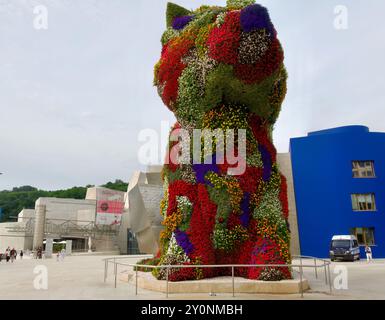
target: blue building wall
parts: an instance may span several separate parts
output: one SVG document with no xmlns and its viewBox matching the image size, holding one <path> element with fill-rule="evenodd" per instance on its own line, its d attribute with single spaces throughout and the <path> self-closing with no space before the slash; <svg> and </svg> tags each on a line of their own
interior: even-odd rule
<svg viewBox="0 0 385 320">
<path fill-rule="evenodd" d="M 385 258 L 385 133 L 371 133 L 367 127 L 359 126 L 349 126 L 311 133 L 306 137 L 291 139 L 290 144 L 298 220 L 301 254 L 320 257 L 328 257 L 330 241 L 333 235 L 349 235 L 351 228 L 359 227 L 375 227 L 375 242 L 376 246 L 372 248 L 374 258 Z M 355 212 L 352 207 L 351 194 L 375 193 L 377 212 Z M 353 160 L 374 160 L 375 178 L 353 178 L 352 165 Z M 364 255 L 363 247 L 360 254 Z"/>
</svg>

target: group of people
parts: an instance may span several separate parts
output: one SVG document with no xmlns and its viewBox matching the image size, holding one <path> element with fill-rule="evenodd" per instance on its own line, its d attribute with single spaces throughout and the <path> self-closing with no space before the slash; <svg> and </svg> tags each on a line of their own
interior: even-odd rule
<svg viewBox="0 0 385 320">
<path fill-rule="evenodd" d="M 12 248 L 8 247 L 5 252 L 4 254 L 0 254 L 0 262 L 4 259 L 5 259 L 7 263 L 11 261 L 12 264 L 16 259 L 18 255 L 20 256 L 20 259 L 24 259 L 23 258 L 24 253 L 22 249 L 19 253 L 19 254 L 15 248 L 11 249 Z"/>
</svg>

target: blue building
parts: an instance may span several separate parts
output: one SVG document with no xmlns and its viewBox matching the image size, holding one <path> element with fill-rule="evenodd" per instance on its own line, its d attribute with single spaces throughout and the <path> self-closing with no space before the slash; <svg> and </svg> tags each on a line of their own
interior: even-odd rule
<svg viewBox="0 0 385 320">
<path fill-rule="evenodd" d="M 362 246 L 366 244 L 372 246 L 374 258 L 385 258 L 385 133 L 378 133 L 370 132 L 368 128 L 363 126 L 349 126 L 309 133 L 307 137 L 291 139 L 290 146 L 297 214 L 301 254 L 320 257 L 328 257 L 330 241 L 333 235 L 355 235 Z M 361 247 L 361 255 L 364 256 L 364 247 Z"/>
</svg>

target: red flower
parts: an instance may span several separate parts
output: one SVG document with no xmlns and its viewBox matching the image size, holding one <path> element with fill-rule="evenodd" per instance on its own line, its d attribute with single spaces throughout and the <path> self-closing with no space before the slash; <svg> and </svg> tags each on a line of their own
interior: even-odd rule
<svg viewBox="0 0 385 320">
<path fill-rule="evenodd" d="M 176 101 L 178 96 L 178 80 L 186 66 L 182 61 L 182 57 L 188 53 L 190 49 L 194 46 L 194 41 L 188 37 L 184 39 L 177 39 L 180 41 L 172 41 L 164 46 L 162 51 L 161 62 L 157 75 L 159 83 L 164 86 L 162 97 L 163 102 L 168 106 L 171 111 L 174 111 L 173 105 Z"/>
<path fill-rule="evenodd" d="M 197 187 L 197 200 L 193 205 L 193 211 L 190 223 L 190 227 L 187 231 L 190 241 L 193 245 L 194 249 L 190 257 L 193 259 L 198 258 L 202 264 L 215 264 L 215 251 L 212 242 L 211 237 L 214 228 L 217 209 L 217 206 L 210 200 L 208 192 L 205 186 L 200 183 Z M 214 270 L 205 268 L 203 272 L 206 278 L 213 275 Z"/>
<path fill-rule="evenodd" d="M 270 265 L 268 264 L 283 265 L 287 263 L 282 259 L 279 253 L 279 246 L 273 241 L 269 239 L 264 238 L 260 238 L 257 242 L 251 255 L 251 259 L 250 264 L 257 265 Z M 259 279 L 261 272 L 267 267 L 249 267 L 248 279 Z M 274 269 L 281 271 L 286 279 L 290 279 L 291 275 L 289 269 L 286 267 L 274 267 Z"/>
<path fill-rule="evenodd" d="M 168 205 L 167 214 L 168 216 L 174 213 L 177 209 L 177 201 L 176 201 L 178 196 L 186 196 L 193 204 L 196 200 L 196 197 L 197 185 L 193 185 L 181 180 L 176 180 L 169 185 L 169 193 L 168 197 L 169 201 Z"/>
<path fill-rule="evenodd" d="M 241 225 L 241 220 L 240 222 L 239 213 L 238 215 L 233 212 L 229 217 L 228 220 L 227 225 L 227 229 L 230 230 L 234 229 L 237 226 Z"/>
<path fill-rule="evenodd" d="M 244 192 L 255 193 L 257 190 L 257 188 L 261 182 L 262 174 L 263 174 L 263 170 L 262 168 L 250 167 L 249 166 L 246 168 L 246 172 L 242 175 L 238 177 L 238 178 L 241 188 Z"/>
<path fill-rule="evenodd" d="M 285 176 L 281 175 L 281 185 L 279 197 L 281 203 L 282 209 L 283 214 L 286 220 L 288 220 L 289 214 L 288 200 L 287 191 L 287 181 Z"/>
<path fill-rule="evenodd" d="M 265 79 L 273 74 L 279 67 L 282 63 L 284 59 L 283 51 L 280 44 L 278 39 L 276 39 L 272 42 L 271 46 L 264 56 L 255 64 L 243 64 L 237 63 L 234 70 L 236 77 L 241 80 L 247 84 L 254 84 L 259 83 Z"/>
<path fill-rule="evenodd" d="M 254 115 L 252 115 L 249 119 L 249 125 L 252 129 L 253 134 L 258 143 L 262 145 L 266 148 L 270 155 L 273 163 L 276 163 L 277 159 L 276 155 L 277 153 L 276 149 L 270 139 L 268 135 L 268 132 L 266 127 L 258 116 Z"/>
<path fill-rule="evenodd" d="M 237 63 L 238 57 L 238 50 L 240 39 L 241 30 L 240 23 L 240 11 L 234 11 L 230 12 L 226 15 L 224 23 L 219 27 L 215 27 L 210 33 L 208 37 L 207 44 L 209 51 L 209 56 L 213 59 L 228 64 L 233 64 Z"/>
</svg>

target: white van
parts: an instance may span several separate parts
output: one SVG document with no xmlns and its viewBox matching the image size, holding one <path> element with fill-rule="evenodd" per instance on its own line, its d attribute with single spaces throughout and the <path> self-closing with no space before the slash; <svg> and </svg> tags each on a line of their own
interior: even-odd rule
<svg viewBox="0 0 385 320">
<path fill-rule="evenodd" d="M 360 260 L 360 250 L 358 242 L 356 237 L 351 235 L 335 235 L 332 239 L 330 246 L 330 258 L 332 262 L 338 259 L 346 260 L 351 261 Z"/>
</svg>

